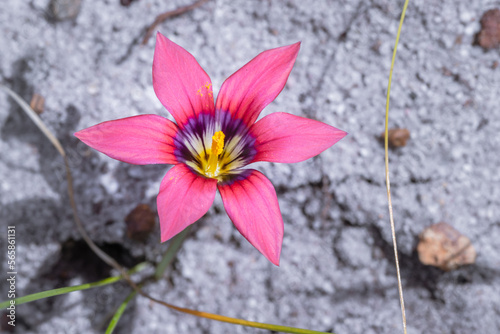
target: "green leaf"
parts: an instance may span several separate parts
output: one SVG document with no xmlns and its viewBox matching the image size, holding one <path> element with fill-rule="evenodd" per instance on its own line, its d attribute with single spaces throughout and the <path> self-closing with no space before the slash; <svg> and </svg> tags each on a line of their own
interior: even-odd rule
<svg viewBox="0 0 500 334">
<path fill-rule="evenodd" d="M 32 294 L 14 299 L 16 305 L 18 305 L 29 302 L 46 298 L 64 294 L 76 291 L 84 290 L 102 286 L 112 284 L 119 281 L 124 278 L 121 276 L 113 276 L 96 282 L 83 284 L 76 286 L 60 288 L 41 292 Z M 144 270 L 149 263 L 144 262 L 139 264 L 129 271 L 129 274 L 131 274 Z M 0 303 L 0 309 L 6 309 L 10 305 L 11 299 Z"/>
<path fill-rule="evenodd" d="M 114 330 L 126 308 L 129 302 L 136 296 L 137 293 L 134 289 L 127 297 L 123 303 L 119 306 L 112 319 L 105 333 L 106 334 L 112 334 Z"/>
<path fill-rule="evenodd" d="M 163 274 L 166 269 L 171 263 L 175 257 L 185 239 L 189 234 L 192 225 L 190 225 L 172 239 L 166 252 L 161 262 L 157 265 L 155 273 L 155 279 L 157 280 L 161 278 Z"/>
</svg>

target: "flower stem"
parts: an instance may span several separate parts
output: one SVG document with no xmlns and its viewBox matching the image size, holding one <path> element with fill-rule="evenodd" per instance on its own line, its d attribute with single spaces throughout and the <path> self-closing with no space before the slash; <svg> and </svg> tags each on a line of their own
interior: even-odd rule
<svg viewBox="0 0 500 334">
<path fill-rule="evenodd" d="M 175 257 L 186 237 L 189 235 L 192 225 L 190 225 L 172 239 L 165 253 L 161 262 L 157 265 L 154 276 L 156 280 L 159 280 L 162 276 L 167 268 L 171 263 Z"/>
<path fill-rule="evenodd" d="M 402 315 L 403 329 L 404 334 L 406 334 L 407 330 L 403 291 L 400 272 L 396 239 L 395 230 L 395 226 L 393 214 L 390 186 L 389 169 L 388 146 L 388 140 L 389 104 L 393 70 L 400 36 L 405 15 L 409 0 L 405 0 L 401 16 L 392 57 L 389 77 L 388 84 L 386 104 L 385 125 L 385 171 L 387 192 L 390 222 L 395 259 L 396 271 L 397 272 L 398 288 L 400 302 Z"/>
<path fill-rule="evenodd" d="M 105 333 L 106 334 L 112 334 L 125 310 L 128 305 L 129 302 L 136 296 L 137 292 L 137 291 L 133 290 L 127 297 L 124 301 L 118 308 L 113 317 Z"/>
</svg>

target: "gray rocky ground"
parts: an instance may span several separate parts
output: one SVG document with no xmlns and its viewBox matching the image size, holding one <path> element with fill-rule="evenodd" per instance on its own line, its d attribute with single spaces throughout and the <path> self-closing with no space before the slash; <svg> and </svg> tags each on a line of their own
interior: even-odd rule
<svg viewBox="0 0 500 334">
<path fill-rule="evenodd" d="M 377 138 L 383 130 L 385 95 L 391 55 L 403 1 L 344 1 L 227 1 L 217 0 L 161 24 L 157 29 L 192 53 L 211 77 L 216 91 L 226 77 L 263 50 L 302 40 L 300 55 L 284 91 L 262 114 L 284 111 L 326 122 L 348 132 L 349 136 L 318 157 L 302 163 L 287 165 L 266 163 L 258 166 L 275 184 L 285 223 L 285 234 L 280 268 L 272 265 L 238 234 L 224 211 L 220 196 L 184 245 L 166 279 L 146 286 L 150 294 L 177 305 L 252 320 L 341 333 L 401 333 L 401 323 L 384 180 L 383 147 Z M 409 333 L 500 333 L 500 173 L 500 120 L 498 107 L 500 91 L 499 49 L 484 50 L 473 43 L 484 11 L 500 6 L 498 1 L 433 1 L 411 0 L 402 34 L 392 89 L 391 127 L 407 127 L 412 135 L 406 146 L 391 151 L 391 179 Z M 134 166 L 115 161 L 86 147 L 72 136 L 75 131 L 103 121 L 145 113 L 167 114 L 153 92 L 151 75 L 154 41 L 139 45 L 145 29 L 158 14 L 190 3 L 184 0 L 166 1 L 140 0 L 125 8 L 118 0 L 84 1 L 76 18 L 58 21 L 49 15 L 49 0 L 4 0 L 0 12 L 0 81 L 29 101 L 34 92 L 46 98 L 42 119 L 68 150 L 75 181 L 76 197 L 82 220 L 91 237 L 128 267 L 142 260 L 158 261 L 168 244 L 160 244 L 158 226 L 145 243 L 128 240 L 124 218 L 140 202 L 154 207 L 160 181 L 169 166 Z M 6 225 L 17 226 L 17 291 L 19 295 L 97 280 L 115 273 L 89 255 L 74 226 L 66 190 L 63 163 L 55 150 L 5 93 L 0 93 L 0 248 L 6 254 Z M 124 283 L 18 306 L 16 330 L 20 333 L 102 333 L 113 310 L 129 292 Z M 121 333 L 261 333 L 265 331 L 219 323 L 173 312 L 139 297 L 128 308 L 117 331 Z M 478 253 L 476 264 L 448 272 L 420 264 L 415 251 L 419 233 L 428 226 L 443 220 L 470 238 Z M 0 300 L 7 299 L 7 286 L 2 278 Z M 6 256 L 0 266 L 7 273 Z"/>
</svg>

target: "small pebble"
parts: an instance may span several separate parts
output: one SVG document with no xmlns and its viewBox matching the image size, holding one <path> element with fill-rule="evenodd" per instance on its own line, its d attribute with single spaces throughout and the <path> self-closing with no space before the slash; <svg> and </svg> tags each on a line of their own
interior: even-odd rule
<svg viewBox="0 0 500 334">
<path fill-rule="evenodd" d="M 447 223 L 440 222 L 425 229 L 419 236 L 420 240 L 417 246 L 417 250 L 420 262 L 425 265 L 429 265 L 437 267 L 445 271 L 450 271 L 462 266 L 474 263 L 476 258 L 476 252 L 469 239 Z"/>
<path fill-rule="evenodd" d="M 389 139 L 388 137 L 389 147 L 394 148 L 406 146 L 407 141 L 410 137 L 410 133 L 408 129 L 404 128 L 395 128 L 393 129 L 389 129 L 388 134 Z M 382 133 L 380 137 L 382 141 L 385 139 L 385 133 L 386 132 Z"/>
<path fill-rule="evenodd" d="M 476 36 L 476 43 L 480 46 L 485 49 L 491 49 L 500 46 L 500 9 L 492 9 L 485 12 L 482 17 L 480 21 L 481 25 L 481 29 Z"/>
<path fill-rule="evenodd" d="M 74 19 L 79 14 L 81 6 L 81 0 L 51 0 L 49 7 L 50 12 L 53 18 L 57 21 L 62 21 L 70 19 Z"/>
<path fill-rule="evenodd" d="M 44 104 L 45 100 L 44 97 L 36 93 L 34 93 L 31 100 L 30 105 L 31 108 L 39 115 L 43 113 L 44 109 Z"/>
</svg>

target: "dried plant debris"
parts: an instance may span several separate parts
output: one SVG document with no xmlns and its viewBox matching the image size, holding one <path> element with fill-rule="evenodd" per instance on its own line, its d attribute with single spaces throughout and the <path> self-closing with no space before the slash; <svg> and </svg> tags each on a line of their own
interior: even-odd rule
<svg viewBox="0 0 500 334">
<path fill-rule="evenodd" d="M 476 43 L 480 46 L 485 49 L 489 49 L 496 48 L 500 45 L 500 9 L 492 9 L 485 12 L 482 17 L 480 22 L 481 24 L 481 29 L 476 36 Z"/>
<path fill-rule="evenodd" d="M 157 16 L 153 23 L 149 26 L 143 39 L 142 44 L 146 45 L 149 39 L 156 30 L 157 26 L 161 23 L 170 18 L 178 16 L 194 9 L 204 4 L 207 0 L 199 0 L 189 5 L 180 7 L 174 10 L 168 11 Z"/>
<path fill-rule="evenodd" d="M 408 129 L 404 128 L 392 128 L 394 129 L 389 129 L 388 133 L 388 137 L 389 145 L 392 148 L 396 148 L 406 146 L 407 141 L 410 137 L 410 133 Z M 385 132 L 381 134 L 380 138 L 383 142 L 385 140 Z"/>
<path fill-rule="evenodd" d="M 44 110 L 44 106 L 45 100 L 43 96 L 36 93 L 34 93 L 30 102 L 30 106 L 38 115 L 42 114 Z"/>
<path fill-rule="evenodd" d="M 120 0 L 120 4 L 123 6 L 127 7 L 131 5 L 132 1 L 133 2 L 137 0 Z"/>
<path fill-rule="evenodd" d="M 129 213 L 125 219 L 127 226 L 127 235 L 130 239 L 140 241 L 144 241 L 153 230 L 155 226 L 155 221 L 156 215 L 147 204 L 139 204 Z"/>
<path fill-rule="evenodd" d="M 434 266 L 446 271 L 457 269 L 458 267 L 474 263 L 476 258 L 476 252 L 471 243 L 470 239 L 445 222 L 440 222 L 425 229 L 420 235 L 420 240 L 417 247 L 418 254 L 420 262 L 426 265 Z"/>
<path fill-rule="evenodd" d="M 80 11 L 81 5 L 81 0 L 51 0 L 49 7 L 50 13 L 53 19 L 57 21 L 62 21 L 76 18 Z"/>
</svg>

